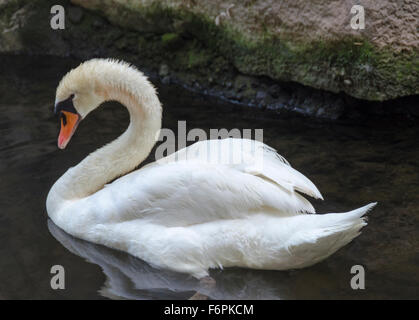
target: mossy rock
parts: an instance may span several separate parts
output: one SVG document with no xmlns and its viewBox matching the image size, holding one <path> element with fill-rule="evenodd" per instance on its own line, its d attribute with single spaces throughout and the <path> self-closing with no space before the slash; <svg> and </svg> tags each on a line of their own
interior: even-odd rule
<svg viewBox="0 0 419 320">
<path fill-rule="evenodd" d="M 70 19 L 66 20 L 66 30 L 54 31 L 49 27 L 50 7 L 54 4 L 63 4 L 67 9 L 70 5 L 69 0 L 4 0 L 0 5 L 0 52 L 21 52 L 39 54 L 69 55 L 74 54 L 81 58 L 96 56 L 103 52 L 122 58 L 126 56 L 140 59 L 145 58 L 156 63 L 167 62 L 172 70 L 182 70 L 199 74 L 211 74 L 216 79 L 221 78 L 227 70 L 253 76 L 265 76 L 284 82 L 296 82 L 308 86 L 337 93 L 344 92 L 356 98 L 381 101 L 419 93 L 419 71 L 418 40 L 402 45 L 388 45 L 378 42 L 365 32 L 356 34 L 344 30 L 336 35 L 322 35 L 314 24 L 313 30 L 303 21 L 292 22 L 292 9 L 307 10 L 312 6 L 321 11 L 329 8 L 333 12 L 326 12 L 326 18 L 335 14 L 326 0 L 317 1 L 300 8 L 302 1 L 281 1 L 281 11 L 274 2 L 270 11 L 266 7 L 269 1 L 256 0 L 248 1 L 232 1 L 234 8 L 220 0 L 208 2 L 164 0 L 160 1 L 154 0 L 132 1 L 124 0 L 72 0 L 73 3 L 95 11 L 95 14 L 87 14 L 74 25 Z M 402 6 L 398 16 L 402 17 L 408 9 Z M 374 4 L 368 4 L 370 13 L 374 17 Z M 399 40 L 412 39 L 411 34 L 407 33 Z M 406 30 L 414 30 L 408 25 L 402 24 Z M 388 0 L 384 0 L 386 6 L 392 6 Z M 287 7 L 290 13 L 283 12 Z M 382 40 L 382 35 L 376 35 Z"/>
<path fill-rule="evenodd" d="M 298 82 L 309 86 L 334 92 L 344 92 L 355 97 L 370 100 L 385 100 L 419 93 L 419 69 L 418 48 L 413 41 L 396 46 L 386 44 L 381 33 L 373 37 L 377 31 L 372 23 L 369 27 L 371 34 L 366 31 L 358 33 L 352 32 L 349 27 L 349 6 L 347 22 L 336 19 L 346 5 L 332 7 L 326 0 L 308 4 L 298 1 L 281 1 L 281 10 L 276 3 L 269 7 L 267 1 L 233 1 L 234 6 L 225 4 L 222 0 L 207 2 L 164 0 L 160 1 L 154 0 L 138 1 L 108 0 L 104 2 L 97 0 L 72 0 L 74 3 L 101 13 L 113 23 L 139 32 L 160 34 L 162 43 L 170 43 L 179 37 L 193 38 L 204 44 L 210 54 L 193 50 L 188 55 L 189 64 L 182 61 L 182 66 L 189 68 L 205 65 L 205 61 L 215 53 L 222 56 L 242 73 L 257 76 L 268 76 L 276 80 Z M 324 31 L 324 19 L 335 18 L 333 22 L 343 29 L 341 33 Z M 380 18 L 378 4 L 368 3 L 369 20 Z M 292 13 L 300 6 L 312 14 L 301 18 Z M 411 13 L 409 8 L 402 7 L 400 17 Z M 386 0 L 385 6 L 392 7 L 392 3 Z M 317 17 L 318 11 L 324 15 Z M 311 5 L 317 10 L 310 10 Z"/>
</svg>

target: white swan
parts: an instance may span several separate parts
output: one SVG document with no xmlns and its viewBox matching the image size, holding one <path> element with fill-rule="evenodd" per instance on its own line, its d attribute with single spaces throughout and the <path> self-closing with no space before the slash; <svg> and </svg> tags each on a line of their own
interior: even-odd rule
<svg viewBox="0 0 419 320">
<path fill-rule="evenodd" d="M 198 278 L 208 275 L 208 269 L 234 266 L 261 269 L 281 270 L 306 267 L 326 258 L 357 236 L 366 222 L 362 217 L 375 203 L 350 212 L 315 215 L 313 206 L 297 192 L 317 198 L 323 197 L 311 181 L 295 170 L 272 149 L 259 142 L 237 139 L 211 140 L 203 141 L 128 174 L 147 157 L 156 141 L 161 125 L 162 109 L 154 88 L 142 73 L 126 63 L 113 60 L 93 59 L 82 64 L 65 75 L 57 88 L 55 111 L 61 115 L 61 129 L 58 141 L 59 148 L 65 148 L 81 119 L 105 101 L 116 100 L 126 106 L 130 114 L 130 126 L 119 138 L 89 155 L 75 167 L 69 169 L 51 188 L 46 203 L 48 215 L 60 228 L 77 237 L 127 252 L 157 267 L 190 274 Z M 233 145 L 242 147 L 240 164 L 217 164 L 207 160 L 207 152 L 220 147 L 223 152 Z M 107 183 L 125 174 L 110 184 Z"/>
</svg>

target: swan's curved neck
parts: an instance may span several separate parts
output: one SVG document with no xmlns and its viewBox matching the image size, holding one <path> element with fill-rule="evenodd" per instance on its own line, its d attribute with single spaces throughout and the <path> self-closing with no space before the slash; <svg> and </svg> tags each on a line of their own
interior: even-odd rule
<svg viewBox="0 0 419 320">
<path fill-rule="evenodd" d="M 56 211 L 65 200 L 77 200 L 88 196 L 98 191 L 108 182 L 131 171 L 147 157 L 156 142 L 161 125 L 161 106 L 154 89 L 142 74 L 137 78 L 138 83 L 131 83 L 127 85 L 120 83 L 112 83 L 112 85 L 97 85 L 97 94 L 102 96 L 104 101 L 115 100 L 127 107 L 130 115 L 130 124 L 126 131 L 117 139 L 89 155 L 75 167 L 69 169 L 54 185 L 51 189 L 47 201 L 47 208 L 48 212 Z M 135 88 L 137 92 L 131 92 L 130 88 Z"/>
</svg>

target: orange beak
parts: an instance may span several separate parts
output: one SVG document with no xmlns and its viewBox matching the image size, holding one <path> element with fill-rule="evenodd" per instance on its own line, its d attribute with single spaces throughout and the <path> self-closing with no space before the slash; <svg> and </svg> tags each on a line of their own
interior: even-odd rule
<svg viewBox="0 0 419 320">
<path fill-rule="evenodd" d="M 58 139 L 58 146 L 60 149 L 64 149 L 70 140 L 76 130 L 77 127 L 81 119 L 81 116 L 77 114 L 71 112 L 65 111 L 61 111 L 60 122 L 61 127 Z"/>
</svg>

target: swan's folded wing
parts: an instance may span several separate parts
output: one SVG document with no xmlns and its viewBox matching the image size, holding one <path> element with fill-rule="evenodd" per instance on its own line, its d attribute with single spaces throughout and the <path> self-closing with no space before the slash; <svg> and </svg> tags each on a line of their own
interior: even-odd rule
<svg viewBox="0 0 419 320">
<path fill-rule="evenodd" d="M 160 224 L 168 226 L 183 226 L 214 221 L 222 219 L 233 219 L 242 218 L 259 213 L 288 216 L 304 212 L 313 212 L 313 208 L 309 202 L 298 193 L 289 191 L 265 179 L 225 165 L 215 165 L 191 160 L 147 166 L 123 177 L 88 198 L 95 204 L 98 212 L 97 217 L 108 217 L 108 222 L 114 218 L 118 221 L 125 221 L 139 219 L 143 221 L 148 220 L 154 224 Z"/>
<path fill-rule="evenodd" d="M 121 221 L 136 219 L 149 219 L 150 222 L 173 226 L 182 226 L 219 220 L 241 218 L 260 213 L 285 216 L 314 211 L 312 205 L 301 195 L 296 190 L 319 196 L 319 192 L 309 180 L 289 166 L 286 160 L 277 155 L 271 148 L 259 143 L 262 153 L 255 156 L 264 158 L 262 167 L 251 153 L 243 151 L 243 158 L 240 162 L 226 163 L 214 162 L 203 156 L 202 148 L 208 148 L 201 142 L 179 152 L 190 150 L 188 157 L 176 159 L 174 154 L 144 167 L 115 181 L 91 197 L 98 209 L 98 215 L 103 216 L 106 211 L 110 216 L 116 213 L 115 218 Z M 221 144 L 229 141 L 219 140 Z M 225 156 L 226 149 L 221 148 Z"/>
<path fill-rule="evenodd" d="M 166 163 L 178 161 L 201 161 L 206 163 L 221 164 L 229 165 L 245 172 L 271 181 L 291 192 L 298 191 L 317 199 L 323 199 L 321 194 L 315 185 L 309 179 L 299 172 L 291 167 L 287 160 L 278 154 L 276 150 L 258 141 L 246 139 L 236 139 L 231 138 L 219 140 L 209 140 L 201 141 L 159 160 L 158 163 Z"/>
<path fill-rule="evenodd" d="M 258 147 L 263 149 L 263 154 L 262 165 L 258 165 L 259 160 L 255 160 L 256 164 L 246 166 L 245 172 L 263 177 L 274 181 L 279 185 L 291 191 L 298 191 L 308 195 L 316 199 L 323 199 L 322 195 L 314 184 L 309 179 L 299 172 L 291 167 L 288 162 L 284 162 L 285 159 L 278 155 L 275 150 L 265 145 Z"/>
</svg>

